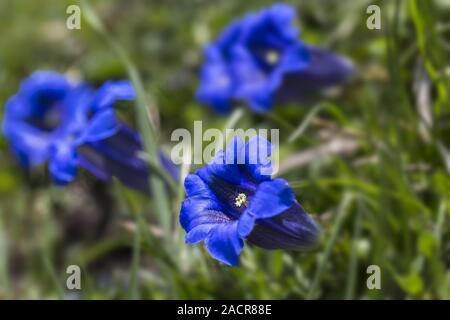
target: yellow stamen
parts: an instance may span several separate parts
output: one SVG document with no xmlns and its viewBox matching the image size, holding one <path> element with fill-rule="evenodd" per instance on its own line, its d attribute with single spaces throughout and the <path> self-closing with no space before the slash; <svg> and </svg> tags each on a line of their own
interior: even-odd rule
<svg viewBox="0 0 450 320">
<path fill-rule="evenodd" d="M 280 57 L 279 53 L 276 51 L 272 50 L 272 51 L 267 52 L 265 57 L 267 62 L 272 65 L 276 64 L 278 61 Z"/>
<path fill-rule="evenodd" d="M 243 193 L 239 193 L 237 197 L 235 199 L 235 204 L 237 207 L 241 207 L 243 204 L 246 208 L 248 205 L 248 203 L 246 199 L 246 195 Z"/>
</svg>

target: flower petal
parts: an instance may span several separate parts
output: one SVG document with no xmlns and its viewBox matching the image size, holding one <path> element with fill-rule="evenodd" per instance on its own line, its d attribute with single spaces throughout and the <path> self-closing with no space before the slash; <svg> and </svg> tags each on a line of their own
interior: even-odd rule
<svg viewBox="0 0 450 320">
<path fill-rule="evenodd" d="M 34 115 L 37 116 L 43 112 L 45 112 L 45 105 L 48 105 L 48 101 L 54 101 L 62 99 L 71 87 L 70 83 L 64 75 L 53 71 L 41 70 L 43 71 L 36 71 L 24 80 L 22 82 L 19 90 L 19 94 L 29 101 L 32 107 L 29 111 Z M 31 113 L 28 115 L 31 116 Z"/>
<path fill-rule="evenodd" d="M 232 80 L 225 64 L 218 62 L 207 63 L 202 67 L 200 75 L 200 86 L 197 91 L 196 98 L 202 103 L 211 105 L 217 113 L 225 113 L 229 111 L 230 107 L 230 101 L 232 93 Z"/>
<path fill-rule="evenodd" d="M 189 174 L 185 179 L 184 183 L 184 187 L 185 187 L 187 197 L 199 196 L 208 197 L 212 198 L 213 196 L 211 191 L 208 186 L 198 175 L 194 174 Z"/>
<path fill-rule="evenodd" d="M 92 106 L 94 112 L 107 109 L 113 107 L 116 101 L 123 100 L 131 100 L 135 99 L 135 91 L 133 87 L 129 81 L 124 80 L 122 81 L 108 81 L 101 86 L 96 93 Z"/>
<path fill-rule="evenodd" d="M 238 233 L 240 237 L 245 238 L 250 234 L 253 229 L 254 228 L 256 219 L 254 215 L 250 212 L 244 212 L 240 217 L 238 223 Z"/>
<path fill-rule="evenodd" d="M 205 246 L 209 253 L 216 259 L 230 266 L 234 266 L 238 265 L 239 261 L 239 256 L 243 248 L 243 240 L 239 236 L 237 230 L 237 221 L 226 223 L 218 224 L 211 229 L 208 234 L 205 241 Z"/>
<path fill-rule="evenodd" d="M 254 180 L 258 182 L 270 180 L 272 172 L 272 163 L 269 157 L 271 156 L 272 152 L 272 145 L 269 141 L 262 137 L 258 135 L 252 137 L 245 146 L 245 165 L 247 170 Z"/>
<path fill-rule="evenodd" d="M 63 185 L 68 183 L 72 181 L 75 177 L 77 173 L 77 156 L 74 149 L 71 145 L 63 143 L 59 143 L 59 144 L 52 146 L 52 155 L 49 164 L 49 170 L 51 174 L 52 178 L 55 183 L 59 185 Z"/>
<path fill-rule="evenodd" d="M 319 233 L 319 228 L 315 221 L 307 214 L 299 203 L 295 202 L 293 206 L 284 212 L 274 217 L 267 219 L 259 220 L 246 240 L 255 245 L 267 249 L 308 249 L 315 246 L 317 242 Z"/>
<path fill-rule="evenodd" d="M 291 207 L 295 201 L 295 195 L 285 179 L 275 179 L 274 180 L 262 182 L 257 188 L 255 193 L 251 199 L 250 203 L 246 211 L 250 213 L 258 219 L 270 218 L 277 215 Z"/>
<path fill-rule="evenodd" d="M 188 232 L 185 236 L 185 242 L 189 244 L 196 244 L 204 240 L 207 236 L 210 231 L 217 224 L 202 224 L 195 227 Z"/>
<path fill-rule="evenodd" d="M 97 141 L 102 140 L 113 135 L 117 132 L 118 128 L 118 122 L 115 113 L 113 109 L 108 109 L 97 113 L 89 122 L 78 139 L 77 139 L 79 144 L 89 142 L 93 142 Z"/>
<path fill-rule="evenodd" d="M 277 92 L 277 102 L 301 101 L 308 98 L 324 89 L 340 85 L 346 82 L 355 72 L 355 68 L 351 61 L 343 57 L 337 55 L 327 50 L 311 46 L 307 46 L 310 56 L 310 64 L 305 68 L 297 72 L 288 74 L 284 79 L 283 84 Z"/>
<path fill-rule="evenodd" d="M 190 197 L 183 201 L 180 213 L 180 223 L 183 228 L 188 232 L 192 229 L 199 225 L 203 224 L 218 223 L 222 223 L 230 221 L 230 219 L 224 212 L 223 214 L 222 208 L 215 198 L 212 198 L 200 196 L 193 196 L 195 197 Z"/>
</svg>

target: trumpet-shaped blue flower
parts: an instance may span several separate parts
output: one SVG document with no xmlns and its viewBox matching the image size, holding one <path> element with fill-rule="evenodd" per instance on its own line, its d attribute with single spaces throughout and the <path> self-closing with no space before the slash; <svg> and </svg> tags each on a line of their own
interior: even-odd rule
<svg viewBox="0 0 450 320">
<path fill-rule="evenodd" d="M 114 109 L 115 103 L 120 100 L 132 100 L 136 97 L 133 88 L 128 81 L 109 81 L 95 91 L 85 84 L 73 83 L 62 75 L 51 71 L 38 71 L 23 81 L 18 92 L 7 101 L 3 126 L 3 130 L 20 162 L 25 167 L 39 165 L 47 161 L 49 162 L 49 171 L 56 184 L 65 184 L 75 179 L 79 167 L 84 168 L 103 180 L 109 180 L 114 176 L 129 186 L 144 191 L 148 191 L 148 164 L 138 156 L 143 150 L 140 136 L 117 118 Z M 177 176 L 177 168 L 160 152 L 161 162 L 173 176 Z"/>
<path fill-rule="evenodd" d="M 3 129 L 5 135 L 9 140 L 13 150 L 23 166 L 28 167 L 41 164 L 49 160 L 52 148 L 58 141 L 72 141 L 84 127 L 87 121 L 87 109 L 89 105 L 91 90 L 86 86 L 69 82 L 63 75 L 49 71 L 40 71 L 34 73 L 22 82 L 19 91 L 6 102 Z"/>
<path fill-rule="evenodd" d="M 195 173 L 188 175 L 184 183 L 187 195 L 180 212 L 180 223 L 186 232 L 185 241 L 191 245 L 203 241 L 208 252 L 216 259 L 228 265 L 234 266 L 238 264 L 240 254 L 245 240 L 254 245 L 268 249 L 302 249 L 314 245 L 318 234 L 318 227 L 312 218 L 307 214 L 296 200 L 292 190 L 284 179 L 270 179 L 271 163 L 269 158 L 271 151 L 271 144 L 262 137 L 254 136 L 245 146 L 240 138 L 235 138 L 225 151 L 220 151 L 212 162 Z"/>
<path fill-rule="evenodd" d="M 287 101 L 302 98 L 311 92 L 323 89 L 340 83 L 347 79 L 353 69 L 351 63 L 347 60 L 337 56 L 325 50 L 306 45 L 298 39 L 298 29 L 292 24 L 295 17 L 295 9 L 291 6 L 283 4 L 276 4 L 259 12 L 249 14 L 231 23 L 222 33 L 216 41 L 206 47 L 204 52 L 205 60 L 200 72 L 200 86 L 197 92 L 197 97 L 200 102 L 210 105 L 218 112 L 227 112 L 230 108 L 231 102 L 236 100 L 247 102 L 254 111 L 261 112 L 270 111 L 275 99 Z"/>
</svg>

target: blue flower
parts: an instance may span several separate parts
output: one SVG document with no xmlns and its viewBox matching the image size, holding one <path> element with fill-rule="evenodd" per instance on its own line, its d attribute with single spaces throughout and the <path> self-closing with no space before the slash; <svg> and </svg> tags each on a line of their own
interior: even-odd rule
<svg viewBox="0 0 450 320">
<path fill-rule="evenodd" d="M 216 259 L 228 265 L 234 266 L 238 264 L 240 254 L 243 248 L 244 240 L 254 245 L 268 249 L 301 249 L 310 247 L 315 244 L 318 233 L 318 227 L 312 218 L 307 214 L 296 200 L 292 190 L 284 179 L 270 179 L 271 165 L 269 158 L 271 151 L 271 144 L 262 137 L 254 136 L 245 146 L 240 138 L 234 138 L 225 151 L 220 151 L 212 162 L 195 173 L 187 176 L 185 182 L 187 197 L 183 203 L 180 214 L 180 223 L 186 232 L 185 241 L 190 244 L 194 244 L 204 241 L 206 249 Z"/>
<path fill-rule="evenodd" d="M 74 132 L 71 140 L 59 139 L 52 144 L 49 169 L 54 181 L 59 184 L 66 184 L 75 178 L 78 166 L 84 168 L 103 180 L 109 180 L 114 176 L 119 177 L 118 171 L 127 172 L 131 163 L 139 163 L 139 168 L 141 172 L 136 175 L 145 178 L 147 167 L 145 161 L 138 158 L 138 151 L 142 150 L 140 145 L 139 136 L 117 119 L 114 108 L 115 102 L 123 100 L 133 100 L 135 96 L 133 88 L 128 81 L 108 81 L 97 90 L 91 93 L 85 105 L 78 105 L 79 109 L 83 110 L 83 114 L 79 116 L 83 124 L 76 133 Z M 123 140 L 111 146 L 111 141 L 119 140 L 121 136 L 128 133 L 131 137 L 128 142 Z M 133 147 L 134 153 L 125 153 L 120 149 L 122 142 L 128 148 Z M 71 119 L 75 120 L 74 116 L 68 115 Z"/>
<path fill-rule="evenodd" d="M 197 98 L 200 102 L 210 105 L 217 111 L 222 113 L 229 110 L 232 102 L 237 100 L 247 102 L 254 111 L 261 112 L 266 112 L 271 109 L 275 101 L 279 99 L 283 101 L 302 98 L 308 95 L 311 90 L 320 90 L 340 83 L 346 80 L 354 70 L 350 62 L 325 50 L 306 45 L 298 39 L 298 29 L 292 24 L 295 17 L 295 9 L 291 6 L 283 4 L 276 4 L 268 8 L 248 15 L 231 23 L 222 33 L 216 41 L 206 47 L 204 51 L 205 61 L 201 69 L 200 78 L 200 86 L 197 92 Z M 286 83 L 287 76 L 290 81 Z"/>
<path fill-rule="evenodd" d="M 3 130 L 20 162 L 26 168 L 42 164 L 48 161 L 50 174 L 54 182 L 60 185 L 68 184 L 76 177 L 78 168 L 84 168 L 99 178 L 106 181 L 115 176 L 126 185 L 144 191 L 148 191 L 149 168 L 146 162 L 138 156 L 143 150 L 140 136 L 117 118 L 114 108 L 116 102 L 122 100 L 133 100 L 135 96 L 134 89 L 128 81 L 108 81 L 95 91 L 85 84 L 71 82 L 63 75 L 50 71 L 38 71 L 23 81 L 18 92 L 7 101 L 3 126 Z M 164 166 L 174 177 L 178 177 L 178 170 L 161 151 L 160 158 Z"/>
<path fill-rule="evenodd" d="M 4 134 L 10 142 L 13 152 L 17 155 L 20 162 L 24 167 L 39 165 L 49 160 L 54 145 L 61 141 L 71 141 L 78 132 L 85 126 L 87 119 L 86 115 L 91 93 L 90 89 L 83 85 L 71 83 L 63 75 L 50 71 L 39 71 L 34 73 L 22 82 L 19 91 L 6 102 L 3 129 Z"/>
</svg>

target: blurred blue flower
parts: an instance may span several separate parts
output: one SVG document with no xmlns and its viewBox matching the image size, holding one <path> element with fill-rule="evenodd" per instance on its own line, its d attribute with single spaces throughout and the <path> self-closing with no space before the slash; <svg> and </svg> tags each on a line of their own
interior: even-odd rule
<svg viewBox="0 0 450 320">
<path fill-rule="evenodd" d="M 195 173 L 187 176 L 185 182 L 187 197 L 182 205 L 180 215 L 180 223 L 186 232 L 185 241 L 190 244 L 195 244 L 203 240 L 207 251 L 216 259 L 228 265 L 234 266 L 238 264 L 240 254 L 243 248 L 243 240 L 260 247 L 268 249 L 301 249 L 310 247 L 315 244 L 319 232 L 318 227 L 312 218 L 307 214 L 296 200 L 293 192 L 284 179 L 270 179 L 271 163 L 269 158 L 271 151 L 271 144 L 262 137 L 254 136 L 245 146 L 240 138 L 234 138 L 225 151 L 221 150 L 212 162 Z"/>
<path fill-rule="evenodd" d="M 128 171 L 128 164 L 134 161 L 140 163 L 141 175 L 146 169 L 146 163 L 137 157 L 139 149 L 135 148 L 135 154 L 123 154 L 119 144 L 110 145 L 109 140 L 116 140 L 116 136 L 121 136 L 125 130 L 132 131 L 117 119 L 114 106 L 117 101 L 124 100 L 133 100 L 135 96 L 133 88 L 128 81 L 108 81 L 97 90 L 91 93 L 85 105 L 77 105 L 79 109 L 83 110 L 81 125 L 78 131 L 73 133 L 72 139 L 59 139 L 52 144 L 50 157 L 49 168 L 51 174 L 56 183 L 63 184 L 70 182 L 76 177 L 77 167 L 83 167 L 102 180 L 109 180 L 113 175 L 120 178 L 119 171 Z M 139 144 L 137 133 L 131 140 L 121 142 Z M 76 118 L 69 114 L 70 118 L 76 122 Z M 81 98 L 75 95 L 74 99 Z"/>
<path fill-rule="evenodd" d="M 38 71 L 23 81 L 18 92 L 7 101 L 3 126 L 3 132 L 10 142 L 13 152 L 17 155 L 20 162 L 26 168 L 49 162 L 49 171 L 55 183 L 62 185 L 71 181 L 76 177 L 78 167 L 84 168 L 103 180 L 109 180 L 115 176 L 125 184 L 142 191 L 148 191 L 148 179 L 149 171 L 147 163 L 139 155 L 143 150 L 140 136 L 117 118 L 114 109 L 115 103 L 120 100 L 132 100 L 136 97 L 133 88 L 128 81 L 108 81 L 95 91 L 85 84 L 71 83 L 64 75 L 51 71 Z M 178 177 L 178 169 L 161 151 L 160 155 L 161 161 L 165 167 L 174 177 Z"/>
<path fill-rule="evenodd" d="M 39 71 L 34 73 L 22 82 L 19 91 L 6 102 L 3 129 L 4 134 L 10 142 L 13 152 L 17 155 L 20 162 L 24 167 L 39 165 L 49 160 L 54 144 L 64 141 L 72 142 L 87 123 L 87 109 L 90 101 L 91 91 L 87 86 L 71 83 L 61 74 L 50 71 Z"/>
<path fill-rule="evenodd" d="M 200 102 L 210 105 L 217 111 L 223 113 L 229 111 L 232 101 L 246 101 L 255 112 L 268 112 L 272 107 L 275 100 L 287 101 L 301 99 L 315 91 L 339 84 L 347 79 L 353 72 L 352 64 L 347 60 L 325 50 L 306 45 L 298 39 L 298 29 L 292 24 L 296 14 L 292 6 L 284 4 L 275 4 L 268 8 L 248 15 L 233 22 L 225 29 L 216 41 L 208 45 L 204 50 L 205 60 L 200 72 L 200 84 L 197 94 L 197 98 Z"/>
</svg>

